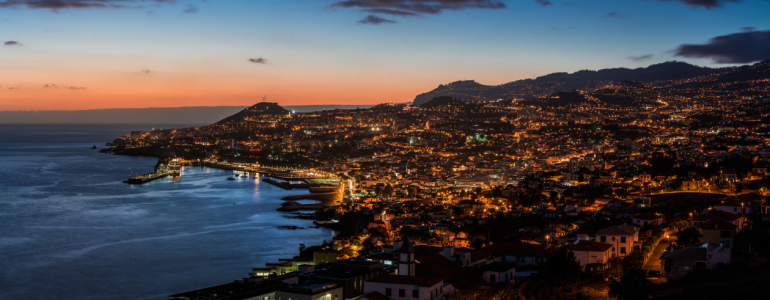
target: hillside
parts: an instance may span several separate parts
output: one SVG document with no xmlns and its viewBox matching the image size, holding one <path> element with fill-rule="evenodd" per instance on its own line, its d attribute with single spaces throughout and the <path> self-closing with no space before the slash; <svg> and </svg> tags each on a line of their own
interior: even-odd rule
<svg viewBox="0 0 770 300">
<path fill-rule="evenodd" d="M 441 96 L 432 99 L 429 101 L 419 105 L 422 108 L 432 108 L 448 106 L 462 106 L 466 103 L 462 100 L 447 96 Z"/>
<path fill-rule="evenodd" d="M 483 101 L 514 98 L 522 99 L 534 97 L 539 97 L 559 92 L 575 90 L 591 91 L 613 83 L 629 80 L 652 84 L 722 73 L 730 70 L 733 68 L 710 68 L 696 66 L 682 62 L 666 62 L 636 69 L 620 68 L 604 69 L 596 71 L 588 70 L 579 71 L 571 74 L 566 72 L 554 73 L 532 79 L 520 80 L 494 86 L 483 85 L 471 80 L 453 82 L 439 87 L 429 92 L 418 95 L 414 100 L 414 104 L 418 105 L 440 96 L 449 96 L 468 101 Z"/>
<path fill-rule="evenodd" d="M 216 123 L 219 124 L 233 122 L 237 122 L 248 119 L 258 119 L 265 116 L 284 115 L 291 112 L 280 106 L 276 103 L 270 102 L 261 102 L 246 108 L 237 113 Z"/>
</svg>

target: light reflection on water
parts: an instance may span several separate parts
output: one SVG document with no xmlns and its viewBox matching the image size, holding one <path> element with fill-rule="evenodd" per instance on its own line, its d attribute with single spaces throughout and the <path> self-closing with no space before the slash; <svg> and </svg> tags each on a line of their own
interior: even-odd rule
<svg viewBox="0 0 770 300">
<path fill-rule="evenodd" d="M 293 225 L 307 227 L 312 225 L 311 221 L 285 218 L 287 214 L 274 211 L 284 202 L 280 198 L 289 195 L 307 193 L 307 189 L 287 191 L 262 182 L 254 177 L 226 180 L 233 171 L 194 167 L 185 168 L 182 178 L 166 178 L 141 185 L 130 185 L 121 183 L 131 174 L 137 174 L 154 167 L 157 159 L 103 154 L 91 149 L 137 128 L 130 125 L 29 125 L 0 125 L 0 179 L 0 261 L 0 299 L 161 299 L 170 294 L 224 283 L 247 276 L 252 267 L 263 267 L 265 263 L 297 255 L 298 244 L 319 244 L 323 239 L 331 240 L 333 233 L 326 229 L 278 230 L 277 226 Z"/>
</svg>

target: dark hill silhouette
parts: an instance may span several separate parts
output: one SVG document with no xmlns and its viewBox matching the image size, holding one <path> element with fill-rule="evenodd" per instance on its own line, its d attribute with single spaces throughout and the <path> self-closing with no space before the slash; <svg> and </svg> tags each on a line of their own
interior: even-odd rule
<svg viewBox="0 0 770 300">
<path fill-rule="evenodd" d="M 433 98 L 429 101 L 419 105 L 422 108 L 431 108 L 451 106 L 465 106 L 465 101 L 455 98 L 447 96 L 441 96 Z"/>
<path fill-rule="evenodd" d="M 522 99 L 543 96 L 564 91 L 576 90 L 591 91 L 607 85 L 625 80 L 636 81 L 649 84 L 690 78 L 721 73 L 731 70 L 733 68 L 711 68 L 695 66 L 687 63 L 674 61 L 651 65 L 645 68 L 630 69 L 626 68 L 620 68 L 604 69 L 596 71 L 590 70 L 583 70 L 571 74 L 566 72 L 554 73 L 532 79 L 519 80 L 495 86 L 483 85 L 471 80 L 453 82 L 439 87 L 429 92 L 418 95 L 414 101 L 415 105 L 423 104 L 438 96 L 448 96 L 467 101 L 483 101 L 514 98 Z"/>
<path fill-rule="evenodd" d="M 249 107 L 248 107 L 235 114 L 220 121 L 215 124 L 221 124 L 235 121 L 235 122 L 243 120 L 249 118 L 254 119 L 258 119 L 264 116 L 283 115 L 290 113 L 291 112 L 280 106 L 276 103 L 268 102 L 261 102 Z"/>
</svg>

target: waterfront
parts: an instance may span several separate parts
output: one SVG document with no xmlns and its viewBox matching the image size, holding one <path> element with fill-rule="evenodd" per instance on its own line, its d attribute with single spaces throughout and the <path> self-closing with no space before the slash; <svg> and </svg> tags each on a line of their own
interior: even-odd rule
<svg viewBox="0 0 770 300">
<path fill-rule="evenodd" d="M 285 218 L 288 214 L 275 211 L 282 202 L 281 197 L 308 193 L 305 189 L 285 190 L 262 182 L 256 177 L 226 180 L 231 171 L 197 167 L 185 168 L 181 179 L 166 178 L 141 185 L 130 185 L 121 182 L 133 174 L 145 173 L 153 168 L 158 159 L 103 154 L 91 149 L 133 130 L 150 130 L 151 125 L 0 125 L 0 196 L 0 293 L 0 299 L 104 299 L 164 299 L 166 295 L 224 283 L 247 276 L 252 267 L 264 267 L 264 263 L 297 255 L 298 244 L 319 244 L 323 239 L 331 240 L 333 233 L 327 229 L 279 230 L 278 226 L 310 227 L 312 221 Z"/>
</svg>

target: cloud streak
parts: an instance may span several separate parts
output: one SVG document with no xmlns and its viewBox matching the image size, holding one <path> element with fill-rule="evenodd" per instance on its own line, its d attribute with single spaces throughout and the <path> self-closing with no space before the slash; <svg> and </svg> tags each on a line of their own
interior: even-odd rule
<svg viewBox="0 0 770 300">
<path fill-rule="evenodd" d="M 469 9 L 502 9 L 507 7 L 502 1 L 492 0 L 344 0 L 332 3 L 329 8 L 340 8 L 357 9 L 364 12 L 404 17 L 410 17 L 439 14 L 444 11 L 453 11 Z M 395 23 L 395 21 L 389 20 L 374 15 L 370 15 L 357 23 L 366 24 L 376 24 Z"/>
<path fill-rule="evenodd" d="M 742 0 L 660 0 L 658 1 L 667 2 L 676 1 L 690 6 L 707 8 L 705 9 L 719 8 L 723 7 L 727 3 L 738 3 Z"/>
<path fill-rule="evenodd" d="M 197 13 L 199 10 L 196 6 L 192 5 L 190 5 L 184 10 L 183 11 L 184 13 L 191 14 Z"/>
<path fill-rule="evenodd" d="M 679 56 L 695 58 L 709 58 L 718 63 L 736 64 L 741 63 L 750 63 L 770 59 L 770 30 L 764 31 L 747 31 L 714 37 L 704 44 L 684 44 L 679 46 L 675 51 L 675 55 Z"/>
<path fill-rule="evenodd" d="M 252 63 L 263 64 L 267 64 L 267 60 L 262 58 L 263 57 L 258 57 L 260 58 L 251 58 L 247 60 Z"/>
<path fill-rule="evenodd" d="M 67 9 L 105 8 L 130 8 L 143 7 L 147 4 L 163 4 L 176 3 L 176 0 L 7 0 L 0 3 L 0 8 L 21 8 L 58 10 Z"/>
<path fill-rule="evenodd" d="M 547 0 L 536 0 L 534 1 L 543 6 L 551 6 L 553 3 L 551 1 Z"/>
<path fill-rule="evenodd" d="M 374 25 L 378 25 L 392 23 L 396 23 L 396 21 L 386 19 L 372 15 L 368 15 L 367 17 L 357 22 L 358 23 L 363 24 Z"/>
<path fill-rule="evenodd" d="M 654 56 L 651 54 L 646 54 L 648 55 L 635 56 L 631 56 L 625 57 L 628 59 L 636 62 L 640 62 L 648 60 L 652 58 Z"/>
<path fill-rule="evenodd" d="M 4 44 L 4 46 L 17 46 L 22 45 L 16 41 L 5 41 Z"/>
</svg>

